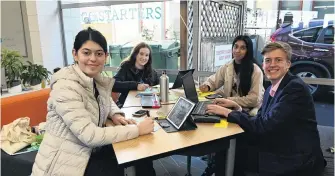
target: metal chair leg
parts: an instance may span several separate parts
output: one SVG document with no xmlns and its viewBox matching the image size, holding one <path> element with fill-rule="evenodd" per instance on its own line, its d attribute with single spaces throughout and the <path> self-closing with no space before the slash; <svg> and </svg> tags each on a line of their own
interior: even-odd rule
<svg viewBox="0 0 335 176">
<path fill-rule="evenodd" d="M 191 171 L 191 156 L 187 156 L 187 174 L 184 176 L 192 176 Z"/>
<path fill-rule="evenodd" d="M 212 154 L 210 154 L 206 156 L 207 158 L 207 166 L 205 170 L 202 174 L 201 176 L 212 176 L 215 172 L 215 167 L 214 163 L 215 164 L 213 160 L 214 160 L 214 156 L 213 158 Z"/>
</svg>

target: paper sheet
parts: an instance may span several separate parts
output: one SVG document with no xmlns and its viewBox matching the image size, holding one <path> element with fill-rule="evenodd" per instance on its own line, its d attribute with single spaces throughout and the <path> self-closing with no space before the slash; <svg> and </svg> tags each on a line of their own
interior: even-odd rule
<svg viewBox="0 0 335 176">
<path fill-rule="evenodd" d="M 221 118 L 220 123 L 216 123 L 215 122 L 214 127 L 219 128 L 227 128 L 228 124 L 227 120 L 226 119 L 222 119 Z"/>
<path fill-rule="evenodd" d="M 158 90 L 154 88 L 148 88 L 144 91 L 138 91 L 137 94 L 140 95 L 150 95 L 158 93 Z"/>
<path fill-rule="evenodd" d="M 173 94 L 169 94 L 168 98 L 169 96 L 169 101 L 177 101 L 179 97 L 180 96 L 177 96 Z"/>
<path fill-rule="evenodd" d="M 157 114 L 159 119 L 165 119 L 167 115 L 167 114 L 161 111 L 157 111 L 156 114 Z"/>
<path fill-rule="evenodd" d="M 137 124 L 144 120 L 146 117 L 142 117 L 138 118 L 134 117 L 132 119 L 136 121 Z M 155 123 L 154 126 L 154 131 L 152 132 L 155 132 L 161 128 L 159 125 Z"/>
</svg>

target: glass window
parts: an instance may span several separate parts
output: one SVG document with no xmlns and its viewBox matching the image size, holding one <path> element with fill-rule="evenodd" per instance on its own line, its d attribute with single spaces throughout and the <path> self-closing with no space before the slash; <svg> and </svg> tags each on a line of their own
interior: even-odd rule
<svg viewBox="0 0 335 176">
<path fill-rule="evenodd" d="M 292 47 L 292 66 L 290 70 L 293 73 L 302 77 L 308 73 L 315 73 L 311 77 L 315 79 L 321 78 L 334 79 L 334 53 L 333 49 L 334 41 L 334 20 L 335 16 L 334 11 L 334 1 L 326 0 L 282 0 L 275 4 L 271 1 L 264 1 L 256 0 L 252 2 L 256 5 L 247 11 L 247 17 L 246 34 L 257 34 L 259 36 L 254 44 L 256 44 L 254 51 L 254 53 L 261 51 L 268 40 L 284 42 L 288 44 Z M 311 92 L 316 99 L 317 99 L 329 93 L 329 90 L 325 90 L 321 85 Z M 298 63 L 305 59 L 309 61 L 308 58 L 319 58 L 323 61 L 314 64 L 315 60 L 308 66 Z M 322 68 L 327 68 L 324 72 L 329 72 L 331 76 L 321 73 Z M 264 29 L 271 29 L 270 33 L 260 33 Z M 293 38 L 301 40 L 300 42 L 296 42 Z M 312 42 L 306 46 L 305 42 Z M 321 72 L 316 72 L 316 68 Z M 256 57 L 260 61 L 262 61 L 262 56 L 260 60 Z M 323 66 L 316 67 L 321 64 Z M 331 47 L 327 45 L 332 44 Z"/>
<path fill-rule="evenodd" d="M 305 31 L 300 31 L 302 32 L 297 32 L 292 35 L 295 36 L 297 38 L 301 39 L 302 35 L 303 37 L 303 32 Z"/>
<path fill-rule="evenodd" d="M 77 8 L 71 8 L 63 9 L 64 32 L 66 44 L 67 61 L 68 65 L 73 63 L 72 55 L 71 53 L 75 36 L 80 30 L 90 27 L 99 31 L 105 36 L 108 44 L 108 49 L 109 57 L 105 66 L 118 67 L 123 59 L 129 56 L 134 46 L 143 41 L 149 44 L 152 49 L 153 63 L 153 68 L 158 69 L 179 69 L 180 31 L 180 25 L 179 21 L 180 15 L 179 11 L 180 7 L 179 2 L 171 1 L 169 2 L 158 2 L 138 3 L 104 6 L 97 6 Z"/>
<path fill-rule="evenodd" d="M 334 44 L 334 27 L 332 26 L 328 27 L 327 26 L 324 36 L 324 43 L 327 44 Z"/>
<path fill-rule="evenodd" d="M 301 1 L 293 1 L 289 0 L 289 1 L 287 0 L 283 0 L 285 1 L 279 1 L 281 4 L 281 10 L 301 10 Z"/>
<path fill-rule="evenodd" d="M 62 5 L 63 4 L 67 4 L 80 3 L 86 3 L 95 2 L 104 1 L 102 0 L 61 0 Z"/>
<path fill-rule="evenodd" d="M 320 31 L 321 27 L 316 27 L 318 28 L 314 28 L 310 29 L 295 33 L 296 34 L 292 34 L 296 37 L 299 38 L 304 41 L 307 42 L 313 42 L 311 43 L 315 42 L 320 34 L 321 30 Z"/>
</svg>

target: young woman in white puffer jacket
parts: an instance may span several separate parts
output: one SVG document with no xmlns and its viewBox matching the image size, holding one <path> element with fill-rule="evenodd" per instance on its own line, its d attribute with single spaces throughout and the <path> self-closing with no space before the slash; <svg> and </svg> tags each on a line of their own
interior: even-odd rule
<svg viewBox="0 0 335 176">
<path fill-rule="evenodd" d="M 101 75 L 107 56 L 107 43 L 105 37 L 98 31 L 89 28 L 79 32 L 75 39 L 73 50 L 73 56 L 75 60 L 75 64 L 62 69 L 53 75 L 51 83 L 51 92 L 47 103 L 48 109 L 46 124 L 46 133 L 36 157 L 32 171 L 32 175 L 36 176 L 55 175 L 123 175 L 123 168 L 118 167 L 114 152 L 111 144 L 117 142 L 132 139 L 149 133 L 153 131 L 154 123 L 152 119 L 147 119 L 138 124 L 133 121 L 126 119 L 120 110 L 113 101 L 110 95 L 114 82 L 114 78 L 104 77 Z M 110 119 L 115 125 L 106 127 L 106 119 Z"/>
</svg>

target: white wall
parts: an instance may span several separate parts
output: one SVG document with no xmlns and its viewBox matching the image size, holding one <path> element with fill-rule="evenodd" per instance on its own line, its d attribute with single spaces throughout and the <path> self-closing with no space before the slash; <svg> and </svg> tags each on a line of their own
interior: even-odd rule
<svg viewBox="0 0 335 176">
<path fill-rule="evenodd" d="M 24 27 L 25 31 L 25 38 L 27 46 L 27 51 L 28 55 L 25 59 L 25 61 L 30 61 L 36 64 L 44 65 L 51 72 L 55 67 L 63 67 L 63 47 L 61 41 L 61 31 L 59 18 L 59 14 L 57 8 L 57 1 L 24 1 L 26 2 L 21 2 L 23 18 Z M 1 3 L 1 8 L 9 8 L 5 6 L 11 3 Z M 12 18 L 10 16 L 6 16 L 6 14 L 1 14 L 6 17 L 6 20 L 10 20 Z"/>
<path fill-rule="evenodd" d="M 303 0 L 303 4 L 302 11 L 312 11 L 312 8 L 313 0 Z"/>
<path fill-rule="evenodd" d="M 1 20 L 2 18 L 1 25 L 2 32 L 4 30 L 6 28 L 4 28 L 8 21 L 12 20 L 16 20 L 22 18 L 23 22 L 24 34 L 25 34 L 24 39 L 26 43 L 24 44 L 20 43 L 20 45 L 26 47 L 27 56 L 24 56 L 24 61 L 32 61 L 33 63 L 32 49 L 30 36 L 28 24 L 28 19 L 27 14 L 26 5 L 23 1 L 23 3 L 10 1 L 1 1 L 1 9 L 3 9 L 1 13 Z M 22 17 L 21 14 L 17 14 L 17 16 L 12 16 L 16 14 L 14 14 L 6 11 L 6 10 L 11 9 L 20 9 L 20 4 L 22 7 L 21 6 L 22 13 Z M 3 39 L 3 37 L 7 37 L 2 34 L 1 32 L 1 39 Z M 14 45 L 16 45 L 15 42 Z"/>
<path fill-rule="evenodd" d="M 63 67 L 64 63 L 63 62 L 64 59 L 63 54 L 63 48 L 61 40 L 62 38 L 61 33 L 60 20 L 60 16 L 59 11 L 57 5 L 58 1 L 36 1 L 37 16 L 40 41 L 41 45 L 41 52 L 43 60 L 43 65 L 50 71 L 57 67 Z"/>
<path fill-rule="evenodd" d="M 36 3 L 33 1 L 27 1 L 24 3 L 22 3 L 24 8 L 23 9 L 24 15 L 23 15 L 26 22 L 25 25 L 26 31 L 26 36 L 28 48 L 30 47 L 30 49 L 28 49 L 28 56 L 33 63 L 43 65 L 43 59 L 41 49 L 40 35 L 38 25 L 38 20 L 36 7 Z"/>
<path fill-rule="evenodd" d="M 64 27 L 65 43 L 66 51 L 67 63 L 69 65 L 70 65 L 74 63 L 73 57 L 72 55 L 71 48 L 73 48 L 73 45 L 76 34 L 82 29 L 81 26 L 81 22 L 80 9 L 78 8 L 74 8 L 76 9 L 63 9 L 63 19 Z"/>
<path fill-rule="evenodd" d="M 256 8 L 259 8 L 263 10 L 278 10 L 278 6 L 279 0 L 256 0 Z"/>
</svg>

